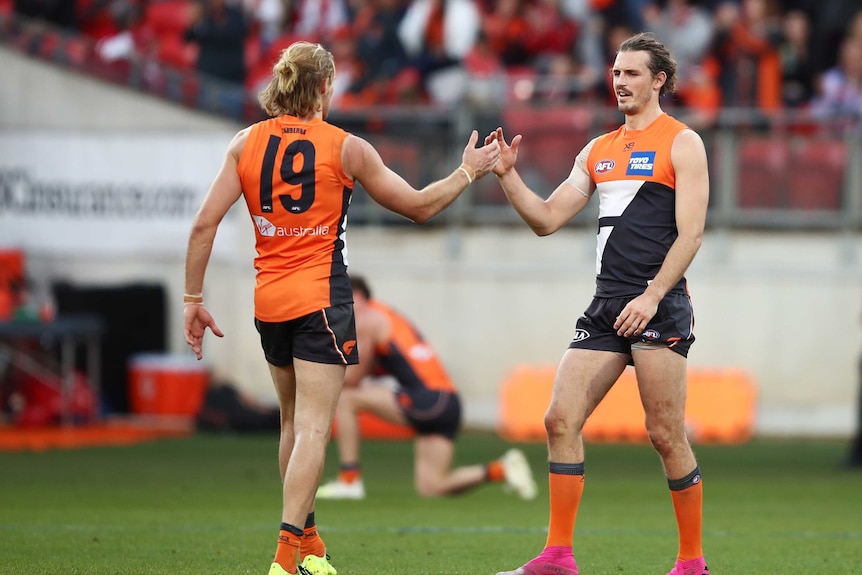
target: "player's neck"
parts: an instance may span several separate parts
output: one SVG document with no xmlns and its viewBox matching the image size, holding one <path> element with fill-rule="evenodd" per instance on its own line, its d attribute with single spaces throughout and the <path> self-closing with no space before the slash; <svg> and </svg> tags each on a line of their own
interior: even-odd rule
<svg viewBox="0 0 862 575">
<path fill-rule="evenodd" d="M 627 131 L 638 130 L 642 130 L 648 127 L 653 122 L 664 113 L 658 104 L 636 114 L 626 115 L 625 122 L 625 127 Z"/>
</svg>

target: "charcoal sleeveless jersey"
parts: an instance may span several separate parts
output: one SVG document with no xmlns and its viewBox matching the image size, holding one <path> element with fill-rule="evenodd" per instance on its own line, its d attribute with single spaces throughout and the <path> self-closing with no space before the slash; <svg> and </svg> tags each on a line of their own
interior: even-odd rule
<svg viewBox="0 0 862 575">
<path fill-rule="evenodd" d="M 352 196 L 353 182 L 342 170 L 341 154 L 346 132 L 319 119 L 304 121 L 286 115 L 253 124 L 237 167 L 243 192 L 255 229 L 257 255 L 253 263 L 257 271 L 255 294 L 255 318 L 268 322 L 288 321 L 328 307 L 353 301 L 347 270 L 345 235 L 348 207 Z"/>
<path fill-rule="evenodd" d="M 625 126 L 596 138 L 588 155 L 587 166 L 599 197 L 599 220 L 596 269 L 596 297 L 622 297 L 640 295 L 658 272 L 672 244 L 678 236 L 675 215 L 675 175 L 670 156 L 671 148 L 675 137 L 688 126 L 663 113 L 644 130 L 626 130 Z M 686 283 L 684 277 L 672 288 L 671 293 L 686 293 Z"/>
<path fill-rule="evenodd" d="M 455 392 L 455 387 L 436 352 L 409 321 L 402 315 L 388 306 L 376 300 L 369 300 L 368 305 L 386 316 L 390 325 L 390 332 L 387 341 L 379 343 L 375 349 L 377 373 L 381 371 L 396 378 L 402 387 L 413 390 L 424 387 L 429 390 Z"/>
</svg>

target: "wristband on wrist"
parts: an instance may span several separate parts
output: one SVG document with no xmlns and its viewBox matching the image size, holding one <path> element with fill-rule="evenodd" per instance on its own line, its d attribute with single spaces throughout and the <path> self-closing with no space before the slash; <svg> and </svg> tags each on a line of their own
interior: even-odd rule
<svg viewBox="0 0 862 575">
<path fill-rule="evenodd" d="M 475 171 L 466 163 L 462 163 L 457 170 L 462 171 L 465 175 L 468 181 L 468 185 L 473 183 L 475 181 L 476 177 Z"/>
<path fill-rule="evenodd" d="M 203 298 L 202 293 L 194 294 L 184 293 L 184 303 L 192 303 L 203 304 Z"/>
</svg>

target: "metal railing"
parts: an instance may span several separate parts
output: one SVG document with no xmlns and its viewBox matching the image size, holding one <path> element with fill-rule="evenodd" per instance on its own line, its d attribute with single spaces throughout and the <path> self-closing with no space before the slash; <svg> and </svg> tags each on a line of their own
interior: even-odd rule
<svg viewBox="0 0 862 575">
<path fill-rule="evenodd" d="M 818 117 L 804 111 L 767 114 L 751 109 L 724 109 L 706 125 L 699 124 L 688 109 L 672 109 L 670 113 L 692 125 L 703 137 L 710 161 L 711 195 L 707 224 L 722 228 L 742 227 L 799 230 L 818 229 L 857 231 L 862 227 L 862 128 L 860 118 Z M 521 175 L 536 193 L 546 197 L 568 175 L 577 152 L 593 137 L 618 126 L 623 118 L 615 109 L 591 104 L 549 105 L 501 99 L 482 105 L 353 108 L 333 111 L 328 120 L 374 143 L 386 163 L 418 187 L 447 175 L 457 165 L 472 128 L 484 135 L 501 125 L 509 137 L 520 132 L 524 137 L 518 164 Z M 263 117 L 253 92 L 146 58 L 111 65 L 97 58 L 92 40 L 33 21 L 0 14 L 0 44 L 41 59 L 192 108 L 249 123 Z M 520 224 L 494 178 L 484 178 L 470 187 L 463 197 L 430 224 Z M 351 213 L 351 224 L 399 224 L 405 220 L 375 205 L 359 188 Z M 592 202 L 587 210 L 572 220 L 570 226 L 593 226 L 598 202 Z"/>
</svg>

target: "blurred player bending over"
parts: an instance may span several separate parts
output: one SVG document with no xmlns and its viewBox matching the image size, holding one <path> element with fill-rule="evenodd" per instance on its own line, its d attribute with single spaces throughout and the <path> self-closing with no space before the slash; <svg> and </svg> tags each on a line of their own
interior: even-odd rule
<svg viewBox="0 0 862 575">
<path fill-rule="evenodd" d="M 321 486 L 316 493 L 318 499 L 361 499 L 366 496 L 360 467 L 360 431 L 357 417 L 359 412 L 366 411 L 392 423 L 411 426 L 418 433 L 415 442 L 414 475 L 416 491 L 421 497 L 434 497 L 458 494 L 488 482 L 503 482 L 525 500 L 536 497 L 536 487 L 531 470 L 522 452 L 512 448 L 499 459 L 484 465 L 478 464 L 452 468 L 456 436 L 461 426 L 461 407 L 458 393 L 434 349 L 405 317 L 371 296 L 370 288 L 364 279 L 354 275 L 350 279 L 353 290 L 360 363 L 348 367 L 343 391 L 337 406 L 337 437 L 340 465 L 338 478 Z M 395 388 L 362 380 L 371 375 L 388 375 L 398 383 Z"/>
</svg>

